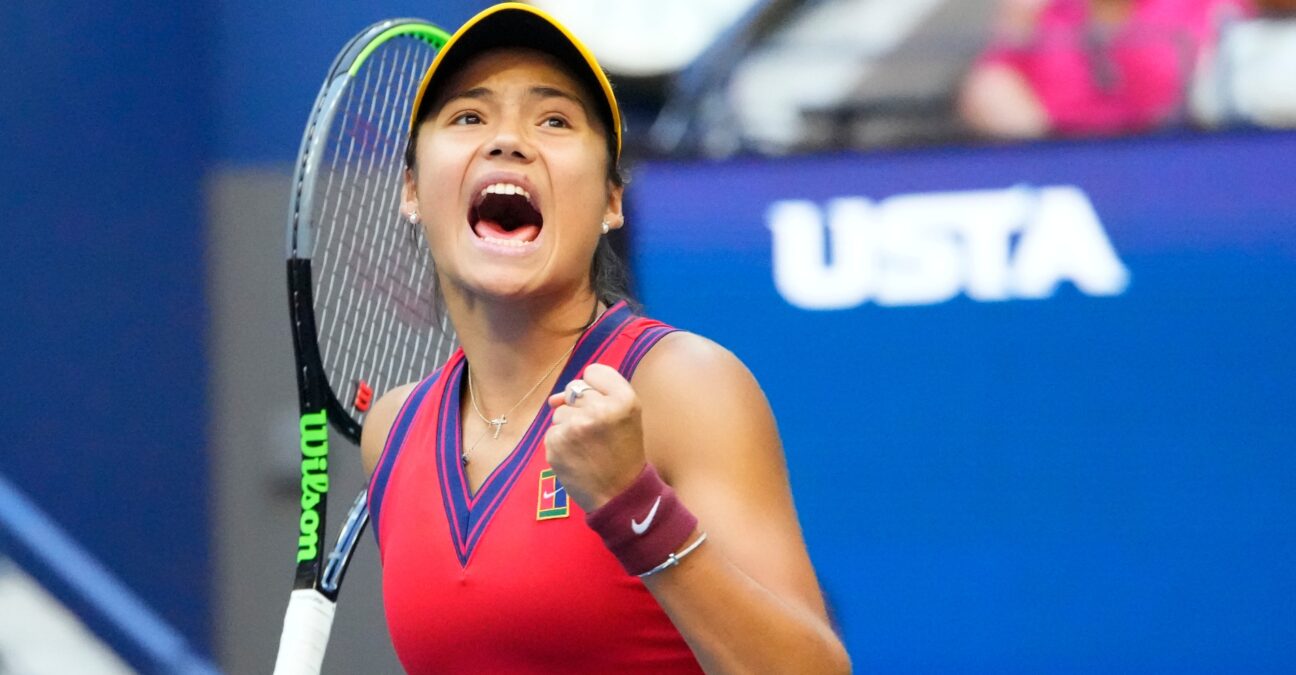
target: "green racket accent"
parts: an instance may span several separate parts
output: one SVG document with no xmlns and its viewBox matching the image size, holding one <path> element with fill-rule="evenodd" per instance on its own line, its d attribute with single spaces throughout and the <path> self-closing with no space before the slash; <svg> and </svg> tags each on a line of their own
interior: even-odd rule
<svg viewBox="0 0 1296 675">
<path fill-rule="evenodd" d="M 439 50 L 450 37 L 447 32 L 431 24 L 405 24 L 390 29 L 382 33 L 369 43 L 360 53 L 348 71 L 349 76 L 354 76 L 371 53 L 384 43 L 393 38 L 406 35 L 424 40 Z"/>
<path fill-rule="evenodd" d="M 329 450 L 328 443 L 328 426 L 326 410 L 302 414 L 300 421 L 301 453 L 303 457 L 301 465 L 301 502 L 300 531 L 297 559 L 299 563 L 317 558 L 319 554 L 318 547 L 322 518 L 316 507 L 327 494 L 329 486 L 327 467 Z"/>
<path fill-rule="evenodd" d="M 329 551 L 323 542 L 330 487 L 329 463 L 330 427 L 351 443 L 359 443 L 364 413 L 354 402 L 358 382 L 380 394 L 401 383 L 419 379 L 449 358 L 456 342 L 451 326 L 430 307 L 432 266 L 422 229 L 411 226 L 400 213 L 406 128 L 415 91 L 449 35 L 426 20 L 388 19 L 369 26 L 350 40 L 332 62 L 304 132 L 296 169 L 287 229 L 287 270 L 300 410 L 300 516 L 297 529 L 297 564 L 275 669 L 275 673 L 320 673 L 340 585 L 357 541 L 368 520 L 366 493 L 362 491 L 350 510 L 337 544 Z"/>
</svg>

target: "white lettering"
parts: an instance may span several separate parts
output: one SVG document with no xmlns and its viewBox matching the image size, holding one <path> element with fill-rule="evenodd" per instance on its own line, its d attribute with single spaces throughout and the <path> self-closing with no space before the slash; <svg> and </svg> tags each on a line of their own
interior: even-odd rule
<svg viewBox="0 0 1296 675">
<path fill-rule="evenodd" d="M 872 216 L 872 204 L 867 198 L 838 199 L 830 204 L 828 229 L 831 233 L 831 263 L 824 261 L 828 251 L 823 220 L 819 209 L 814 203 L 806 201 L 777 201 L 769 211 L 768 220 L 773 236 L 773 264 L 775 285 L 782 296 L 793 305 L 806 309 L 821 310 L 850 308 L 867 301 L 874 291 L 874 243 L 876 238 L 870 230 L 877 222 Z"/>
<path fill-rule="evenodd" d="M 831 200 L 824 209 L 809 201 L 794 200 L 775 202 L 766 213 L 772 234 L 774 283 L 779 293 L 792 305 L 811 310 L 847 309 L 872 301 L 885 306 L 933 304 L 948 301 L 961 292 L 978 301 L 1049 297 L 1061 281 L 1070 281 L 1083 293 L 1098 296 L 1120 294 L 1128 284 L 1128 271 L 1117 257 L 1087 196 L 1075 186 L 900 195 L 876 203 L 860 196 Z"/>
<path fill-rule="evenodd" d="M 1055 187 L 1038 190 L 1033 216 L 1017 247 L 1011 273 L 1015 295 L 1026 298 L 1045 298 L 1051 296 L 1060 282 L 1070 281 L 1085 294 L 1096 296 L 1108 296 L 1121 294 L 1128 285 L 1128 271 L 1120 261 L 1109 241 L 1089 200 L 1082 191 L 1074 187 Z"/>
</svg>

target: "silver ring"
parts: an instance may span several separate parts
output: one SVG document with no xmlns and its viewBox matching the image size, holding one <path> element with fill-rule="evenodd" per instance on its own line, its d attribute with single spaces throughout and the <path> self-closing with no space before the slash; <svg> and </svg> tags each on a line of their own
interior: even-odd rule
<svg viewBox="0 0 1296 675">
<path fill-rule="evenodd" d="M 573 405 L 584 393 L 593 388 L 582 380 L 574 380 L 567 386 L 566 397 L 566 401 L 568 405 Z"/>
</svg>

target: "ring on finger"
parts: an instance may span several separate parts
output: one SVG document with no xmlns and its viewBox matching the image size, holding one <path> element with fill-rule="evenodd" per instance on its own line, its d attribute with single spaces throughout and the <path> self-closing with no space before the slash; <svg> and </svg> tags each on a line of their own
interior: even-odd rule
<svg viewBox="0 0 1296 675">
<path fill-rule="evenodd" d="M 589 385 L 581 380 L 574 380 L 568 385 L 566 393 L 566 401 L 568 405 L 573 405 L 584 393 L 593 388 Z"/>
</svg>

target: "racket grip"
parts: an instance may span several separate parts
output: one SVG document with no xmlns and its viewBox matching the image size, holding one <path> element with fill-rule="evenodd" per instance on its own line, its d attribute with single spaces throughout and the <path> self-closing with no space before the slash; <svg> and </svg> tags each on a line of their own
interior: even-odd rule
<svg viewBox="0 0 1296 675">
<path fill-rule="evenodd" d="M 278 654 L 274 670 L 274 675 L 316 675 L 320 672 L 337 605 L 314 589 L 301 589 L 292 591 L 285 617 Z"/>
</svg>

